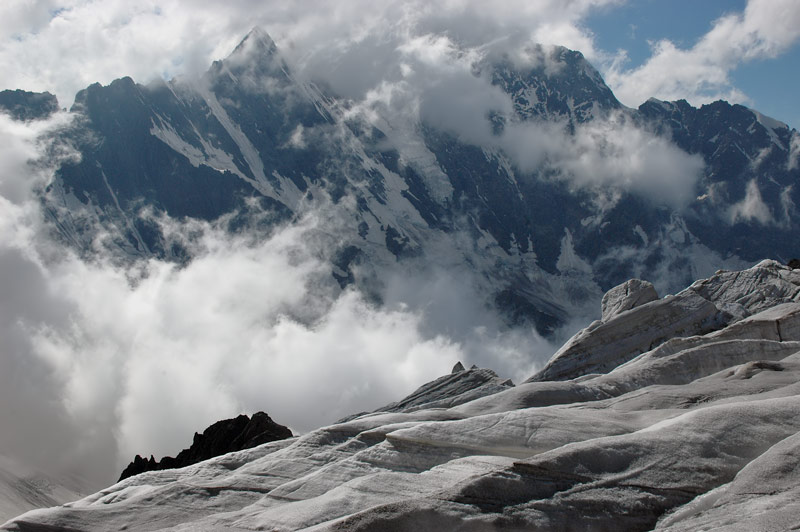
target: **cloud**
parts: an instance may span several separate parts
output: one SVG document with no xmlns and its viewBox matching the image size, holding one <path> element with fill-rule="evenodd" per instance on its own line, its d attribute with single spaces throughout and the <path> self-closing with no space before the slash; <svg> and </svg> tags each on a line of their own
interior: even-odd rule
<svg viewBox="0 0 800 532">
<path fill-rule="evenodd" d="M 637 106 L 651 97 L 667 100 L 686 99 L 696 104 L 706 103 L 720 98 L 735 102 L 748 102 L 747 96 L 733 85 L 728 74 L 741 64 L 756 60 L 773 58 L 784 52 L 800 38 L 800 4 L 793 0 L 749 0 L 744 12 L 727 14 L 715 21 L 711 29 L 691 48 L 683 49 L 666 39 L 653 43 L 650 58 L 641 66 L 631 69 L 625 69 L 626 56 L 621 55 L 605 74 L 606 80 L 620 100 L 628 105 Z"/>
<path fill-rule="evenodd" d="M 781 225 L 786 228 L 790 228 L 797 211 L 796 206 L 792 198 L 792 194 L 794 187 L 793 185 L 789 185 L 788 187 L 784 188 L 780 195 L 781 211 L 783 215 L 783 219 Z"/>
<path fill-rule="evenodd" d="M 155 0 L 133 3 L 122 0 L 45 0 L 25 1 L 13 0 L 0 6 L 0 60 L 4 65 L 4 80 L 12 88 L 55 92 L 63 105 L 70 105 L 75 92 L 94 82 L 107 83 L 126 74 L 143 83 L 157 77 L 192 76 L 204 71 L 213 60 L 224 57 L 253 26 L 260 25 L 268 31 L 297 68 L 309 76 L 325 79 L 346 95 L 363 94 L 384 80 L 395 81 L 399 66 L 394 60 L 399 46 L 430 34 L 445 34 L 460 46 L 473 47 L 516 33 L 524 33 L 531 41 L 565 45 L 580 49 L 589 57 L 593 56 L 592 36 L 579 25 L 582 18 L 594 9 L 619 2 L 615 0 L 587 0 L 532 2 L 513 0 L 488 8 L 474 0 L 462 0 L 432 4 L 415 0 L 402 2 L 353 0 L 348 2 L 326 2 L 315 0 L 296 2 L 233 0 L 223 3 L 211 0 Z"/>
<path fill-rule="evenodd" d="M 695 185 L 704 168 L 702 156 L 686 154 L 668 139 L 634 122 L 625 111 L 605 114 L 598 112 L 595 120 L 573 126 L 554 119 L 520 121 L 516 115 L 511 97 L 491 82 L 486 72 L 479 72 L 478 66 L 496 58 L 509 57 L 521 69 L 538 67 L 542 62 L 552 76 L 561 63 L 554 63 L 547 47 L 532 46 L 523 38 L 509 38 L 484 46 L 465 48 L 446 36 L 430 34 L 410 40 L 396 49 L 397 57 L 392 60 L 402 66 L 395 81 L 384 79 L 377 88 L 368 90 L 361 101 L 351 103 L 346 116 L 362 118 L 386 133 L 388 140 L 400 153 L 402 160 L 419 161 L 425 149 L 419 130 L 420 123 L 452 134 L 465 143 L 502 150 L 523 173 L 550 177 L 568 182 L 575 189 L 594 189 L 611 188 L 628 191 L 662 204 L 682 208 L 696 196 Z M 494 134 L 491 118 L 494 114 L 507 119 L 501 135 Z M 409 132 L 415 132 L 418 138 L 410 139 Z"/>
<path fill-rule="evenodd" d="M 787 170 L 791 171 L 792 170 L 797 169 L 800 165 L 800 134 L 795 129 L 792 133 L 790 144 L 790 150 L 789 154 L 787 158 Z"/>
<path fill-rule="evenodd" d="M 635 123 L 622 111 L 575 126 L 574 134 L 568 133 L 565 125 L 557 122 L 530 122 L 516 123 L 507 127 L 499 144 L 525 172 L 543 170 L 545 175 L 568 182 L 574 189 L 598 189 L 610 187 L 629 191 L 656 202 L 678 208 L 685 206 L 695 196 L 695 185 L 705 165 L 700 156 L 686 154 L 668 139 L 660 136 Z"/>
<path fill-rule="evenodd" d="M 153 259 L 122 266 L 101 255 L 87 263 L 53 241 L 35 197 L 36 189 L 49 183 L 56 162 L 41 157 L 54 146 L 41 140 L 71 119 L 63 113 L 49 121 L 20 124 L 0 115 L 0 411 L 0 450 L 53 467 L 74 467 L 104 484 L 136 453 L 172 454 L 189 443 L 192 433 L 221 418 L 262 409 L 299 432 L 398 399 L 426 381 L 445 373 L 458 360 L 488 366 L 511 378 L 527 377 L 555 348 L 530 330 L 506 331 L 479 295 L 463 288 L 475 285 L 465 273 L 436 271 L 396 273 L 387 284 L 381 308 L 355 291 L 338 292 L 325 259 L 329 244 L 319 236 L 337 214 L 323 210 L 266 235 L 228 234 L 220 224 L 157 219 L 173 237 L 191 243 L 194 259 L 182 266 Z M 497 143 L 525 171 L 543 166 L 576 188 L 620 187 L 680 206 L 689 196 L 702 163 L 618 114 L 580 127 L 568 135 L 563 124 L 509 124 L 501 137 L 493 137 L 487 117 L 490 112 L 510 113 L 510 99 L 471 69 L 482 54 L 516 51 L 535 41 L 581 49 L 588 58 L 600 56 L 581 21 L 590 11 L 618 3 L 610 0 L 512 0 L 486 8 L 476 1 L 456 0 L 441 3 L 372 1 L 328 2 L 176 1 L 69 0 L 65 2 L 5 2 L 0 9 L 0 60 L 9 86 L 56 92 L 63 106 L 84 86 L 129 74 L 142 83 L 159 76 L 197 76 L 215 59 L 226 56 L 253 25 L 261 25 L 272 35 L 300 78 L 321 80 L 347 99 L 350 115 L 390 121 L 403 133 L 424 120 L 475 144 Z M 310 142 L 309 131 L 297 129 L 289 141 L 298 145 Z M 414 156 L 414 139 L 391 138 L 393 142 Z M 738 216 L 757 216 L 759 210 L 743 205 Z M 58 157 L 74 157 L 63 145 Z"/>
<path fill-rule="evenodd" d="M 746 190 L 745 197 L 740 201 L 730 206 L 728 212 L 730 224 L 734 224 L 740 221 L 747 222 L 752 221 L 756 221 L 763 225 L 768 225 L 776 222 L 769 208 L 763 200 L 756 179 L 749 181 Z M 785 209 L 790 209 L 790 205 L 783 201 Z M 786 198 L 791 199 L 787 194 Z"/>
<path fill-rule="evenodd" d="M 423 383 L 448 372 L 457 360 L 491 367 L 515 379 L 525 378 L 556 349 L 531 330 L 506 331 L 479 295 L 461 288 L 475 283 L 452 272 L 396 272 L 380 307 L 352 289 L 342 292 L 330 274 L 328 233 L 335 233 L 337 207 L 322 203 L 295 222 L 265 234 L 227 232 L 225 223 L 155 219 L 171 239 L 182 240 L 191 250 L 192 260 L 181 265 L 153 259 L 120 265 L 101 252 L 87 262 L 52 239 L 35 191 L 47 185 L 59 160 L 75 156 L 66 148 L 54 150 L 55 132 L 68 124 L 71 116 L 62 112 L 51 120 L 22 124 L 0 115 L 0 378 L 0 450 L 44 469 L 77 471 L 100 486 L 112 481 L 134 454 L 173 454 L 190 443 L 192 434 L 219 419 L 262 409 L 296 431 L 305 431 L 359 411 L 370 410 L 403 397 Z"/>
<path fill-rule="evenodd" d="M 419 272 L 394 277 L 379 308 L 355 291 L 338 292 L 325 261 L 328 243 L 318 237 L 332 222 L 324 210 L 266 236 L 228 235 L 221 225 L 192 221 L 158 220 L 172 237 L 192 244 L 193 260 L 182 266 L 153 259 L 121 266 L 102 254 L 87 263 L 53 241 L 34 194 L 51 179 L 56 162 L 41 158 L 52 146 L 41 139 L 70 118 L 60 113 L 53 121 L 19 124 L 0 116 L 0 203 L 0 292 L 4 295 L 0 309 L 0 397 L 0 450 L 50 468 L 73 467 L 100 483 L 109 482 L 135 453 L 173 454 L 189 442 L 192 433 L 223 417 L 263 409 L 300 432 L 400 398 L 423 383 L 448 371 L 457 360 L 489 366 L 517 380 L 529 376 L 556 348 L 530 330 L 506 331 L 479 295 L 461 289 L 475 283 L 452 272 Z M 265 3 L 254 9 L 251 2 L 131 2 L 73 0 L 56 6 L 46 2 L 4 4 L 0 25 L 0 51 L 7 82 L 16 87 L 55 91 L 64 105 L 85 85 L 129 74 L 143 82 L 158 76 L 197 76 L 213 59 L 225 56 L 254 24 L 263 24 L 285 52 L 300 77 L 323 80 L 351 101 L 353 112 L 388 112 L 394 119 L 427 120 L 472 142 L 483 142 L 491 135 L 486 117 L 491 110 L 509 111 L 509 99 L 471 69 L 487 40 L 497 39 L 496 49 L 531 40 L 592 42 L 575 24 L 585 12 L 609 2 L 508 2 L 488 12 L 476 2 L 450 2 L 432 7 L 421 2 Z M 297 130 L 291 142 L 304 143 L 308 132 Z"/>
</svg>

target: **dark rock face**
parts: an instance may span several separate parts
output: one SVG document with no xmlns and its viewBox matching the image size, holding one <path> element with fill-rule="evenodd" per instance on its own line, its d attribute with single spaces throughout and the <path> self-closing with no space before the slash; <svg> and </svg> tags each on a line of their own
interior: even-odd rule
<svg viewBox="0 0 800 532">
<path fill-rule="evenodd" d="M 334 204 L 346 197 L 331 261 L 332 277 L 344 288 L 371 277 L 380 279 L 382 265 L 428 258 L 437 241 L 459 241 L 446 268 L 458 263 L 485 280 L 486 300 L 502 311 L 508 324 L 534 324 L 539 332 L 549 335 L 581 309 L 596 304 L 603 292 L 633 277 L 647 278 L 662 293 L 671 293 L 718 268 L 738 268 L 766 257 L 784 261 L 800 249 L 796 206 L 800 204 L 800 166 L 796 161 L 799 132 L 752 110 L 720 101 L 696 109 L 684 101 L 666 102 L 651 100 L 634 110 L 623 107 L 599 74 L 580 53 L 559 47 L 530 49 L 533 66 L 519 65 L 507 57 L 491 57 L 474 65 L 475 72 L 508 98 L 509 109 L 490 117 L 495 140 L 514 133 L 516 124 L 561 123 L 569 135 L 611 116 L 624 115 L 626 121 L 663 138 L 705 164 L 685 207 L 673 207 L 621 188 L 599 203 L 598 191 L 572 186 L 545 166 L 522 169 L 500 148 L 476 145 L 443 126 L 423 121 L 413 133 L 417 148 L 402 148 L 392 141 L 392 124 L 384 130 L 357 118 L 345 118 L 347 105 L 327 88 L 298 80 L 269 36 L 255 29 L 227 59 L 215 62 L 199 81 L 178 80 L 141 85 L 126 77 L 105 86 L 94 84 L 78 94 L 72 111 L 80 118 L 63 134 L 82 156 L 63 164 L 44 198 L 65 240 L 91 254 L 95 227 L 107 228 L 125 255 L 184 260 L 186 255 L 141 213 L 148 210 L 173 217 L 218 220 L 233 213 L 255 213 L 264 218 L 258 228 L 266 233 L 303 212 L 305 198 L 328 197 Z M 36 97 L 0 92 L 0 107 L 13 108 L 28 97 L 20 116 L 38 116 Z M 69 213 L 83 207 L 100 222 L 82 225 Z"/>
<path fill-rule="evenodd" d="M 20 90 L 5 90 L 0 92 L 0 111 L 4 111 L 8 113 L 16 120 L 26 121 L 46 118 L 58 110 L 58 102 L 55 96 L 47 92 L 41 93 L 37 93 Z"/>
<path fill-rule="evenodd" d="M 781 254 L 792 256 L 798 246 L 793 234 L 797 230 L 793 205 L 800 200 L 800 191 L 795 186 L 798 168 L 791 157 L 792 144 L 796 141 L 797 131 L 741 105 L 718 101 L 696 108 L 684 101 L 664 102 L 652 99 L 638 107 L 639 115 L 657 129 L 668 135 L 679 147 L 688 153 L 701 155 L 707 167 L 698 185 L 698 198 L 690 204 L 684 218 L 689 232 L 706 245 L 724 255 L 737 255 L 750 261 L 766 258 L 779 259 Z M 762 201 L 766 208 L 764 220 L 747 219 L 733 215 L 729 207 L 745 198 Z"/>
<path fill-rule="evenodd" d="M 195 433 L 192 444 L 188 449 L 184 449 L 175 458 L 167 456 L 158 461 L 151 455 L 149 460 L 137 455 L 121 474 L 119 481 L 134 475 L 149 471 L 179 468 L 194 464 L 210 458 L 231 452 L 251 448 L 266 443 L 292 437 L 292 432 L 287 427 L 277 424 L 265 412 L 257 412 L 250 418 L 244 414 L 235 418 L 218 421 L 210 426 L 201 434 Z"/>
</svg>

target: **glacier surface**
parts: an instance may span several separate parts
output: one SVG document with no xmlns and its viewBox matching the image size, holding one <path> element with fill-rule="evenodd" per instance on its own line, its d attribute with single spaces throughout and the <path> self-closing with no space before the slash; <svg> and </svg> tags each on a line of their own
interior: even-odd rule
<svg viewBox="0 0 800 532">
<path fill-rule="evenodd" d="M 574 336 L 541 372 L 516 387 L 485 369 L 456 367 L 452 373 L 421 387 L 406 399 L 301 436 L 218 457 L 183 469 L 144 473 L 125 480 L 81 500 L 53 508 L 33 510 L 3 525 L 2 530 L 279 530 L 461 530 L 786 530 L 800 526 L 800 416 L 800 272 L 770 260 L 743 271 L 719 272 L 673 296 L 653 299 L 650 286 L 636 281 L 611 290 L 602 318 Z"/>
</svg>

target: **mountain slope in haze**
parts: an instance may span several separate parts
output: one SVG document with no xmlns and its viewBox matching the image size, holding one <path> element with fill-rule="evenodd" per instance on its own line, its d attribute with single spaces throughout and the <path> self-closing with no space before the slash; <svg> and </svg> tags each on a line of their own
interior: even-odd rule
<svg viewBox="0 0 800 532">
<path fill-rule="evenodd" d="M 72 110 L 77 120 L 60 138 L 78 149 L 81 160 L 65 162 L 45 194 L 48 211 L 62 237 L 90 255 L 101 233 L 122 256 L 188 260 L 191 251 L 164 232 L 158 217 L 224 219 L 230 230 L 268 230 L 325 204 L 335 215 L 336 233 L 320 253 L 331 263 L 332 275 L 341 287 L 352 284 L 379 298 L 387 271 L 433 268 L 469 274 L 480 297 L 504 311 L 510 322 L 531 322 L 547 334 L 569 319 L 595 308 L 604 290 L 646 271 L 661 292 L 670 292 L 723 266 L 736 269 L 768 257 L 785 261 L 799 253 L 797 217 L 800 135 L 781 123 L 741 106 L 718 102 L 697 109 L 684 102 L 648 101 L 637 110 L 622 107 L 597 71 L 577 52 L 560 47 L 531 47 L 524 62 L 502 54 L 488 55 L 474 63 L 470 79 L 501 102 L 468 131 L 455 129 L 445 111 L 428 102 L 418 120 L 375 109 L 372 117 L 353 111 L 353 103 L 321 85 L 297 78 L 270 37 L 256 28 L 226 59 L 215 62 L 202 78 L 159 81 L 143 86 L 126 77 L 105 86 L 94 84 L 78 94 Z M 458 101 L 443 94 L 435 102 Z"/>
<path fill-rule="evenodd" d="M 69 506 L 32 511 L 4 525 L 5 530 L 20 531 L 59 528 L 86 530 L 128 529 L 133 530 L 506 530 L 788 530 L 799 525 L 797 456 L 800 451 L 800 384 L 800 272 L 770 260 L 743 271 L 722 271 L 672 296 L 652 298 L 652 286 L 637 280 L 616 288 L 606 297 L 603 317 L 570 340 L 533 379 L 513 387 L 506 383 L 487 393 L 487 380 L 460 368 L 387 408 L 293 438 L 222 456 L 184 469 L 146 473 L 125 480 Z M 470 401 L 441 405 L 441 389 L 452 389 L 454 400 L 472 385 L 476 394 Z"/>
<path fill-rule="evenodd" d="M 32 509 L 59 505 L 82 498 L 91 491 L 88 487 L 88 483 L 74 477 L 47 475 L 16 460 L 5 456 L 0 456 L 0 521 L 4 522 L 14 517 Z"/>
</svg>

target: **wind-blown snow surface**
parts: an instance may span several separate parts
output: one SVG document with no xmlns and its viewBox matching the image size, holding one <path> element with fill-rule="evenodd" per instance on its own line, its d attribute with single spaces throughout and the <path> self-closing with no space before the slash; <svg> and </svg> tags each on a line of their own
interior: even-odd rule
<svg viewBox="0 0 800 532">
<path fill-rule="evenodd" d="M 82 479 L 76 477 L 47 475 L 27 465 L 6 456 L 0 455 L 0 521 L 4 521 L 32 509 L 56 505 L 75 500 L 81 498 L 92 491 L 86 487 L 86 482 Z"/>
<path fill-rule="evenodd" d="M 2 527 L 7 530 L 222 530 L 700 530 L 786 530 L 800 525 L 800 470 L 796 467 L 800 444 L 800 272 L 766 260 L 747 271 L 718 273 L 673 296 L 651 301 L 641 293 L 651 288 L 637 282 L 613 293 L 603 319 L 582 330 L 557 353 L 543 371 L 518 387 L 498 382 L 485 370 L 460 370 L 417 391 L 407 410 L 379 411 L 314 431 L 304 436 L 230 454 L 183 469 L 139 474 L 71 505 L 29 512 Z M 463 398 L 438 408 L 446 389 Z M 475 382 L 476 394 L 465 394 L 464 382 Z"/>
</svg>

